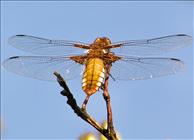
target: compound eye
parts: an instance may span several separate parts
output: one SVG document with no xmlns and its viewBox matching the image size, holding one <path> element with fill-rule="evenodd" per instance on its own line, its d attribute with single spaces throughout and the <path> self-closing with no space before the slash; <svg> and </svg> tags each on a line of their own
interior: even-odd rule
<svg viewBox="0 0 194 140">
<path fill-rule="evenodd" d="M 101 39 L 100 38 L 96 38 L 95 43 L 100 43 L 101 41 Z"/>
<path fill-rule="evenodd" d="M 107 45 L 111 44 L 111 42 L 109 38 L 106 38 L 105 44 Z"/>
</svg>

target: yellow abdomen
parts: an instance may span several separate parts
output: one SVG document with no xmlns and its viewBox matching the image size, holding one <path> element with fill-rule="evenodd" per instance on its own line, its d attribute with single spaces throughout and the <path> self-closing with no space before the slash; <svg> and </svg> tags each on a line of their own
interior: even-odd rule
<svg viewBox="0 0 194 140">
<path fill-rule="evenodd" d="M 102 60 L 99 58 L 91 58 L 91 60 L 90 58 L 86 64 L 86 67 L 84 73 L 83 72 L 82 84 L 82 88 L 84 92 L 88 95 L 94 94 L 99 88 L 102 84 L 105 76 L 105 72 L 103 60 Z"/>
</svg>

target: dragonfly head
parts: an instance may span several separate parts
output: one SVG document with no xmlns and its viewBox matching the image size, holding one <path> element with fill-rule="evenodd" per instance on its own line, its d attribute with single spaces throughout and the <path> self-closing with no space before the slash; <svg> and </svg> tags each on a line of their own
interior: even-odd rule
<svg viewBox="0 0 194 140">
<path fill-rule="evenodd" d="M 109 38 L 105 37 L 98 37 L 100 38 L 96 38 L 94 42 L 94 44 L 101 46 L 106 46 L 111 44 L 111 42 Z"/>
</svg>

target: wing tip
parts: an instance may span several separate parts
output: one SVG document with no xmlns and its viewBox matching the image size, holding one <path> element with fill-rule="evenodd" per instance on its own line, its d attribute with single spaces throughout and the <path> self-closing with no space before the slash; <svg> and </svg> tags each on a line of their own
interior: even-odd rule
<svg viewBox="0 0 194 140">
<path fill-rule="evenodd" d="M 193 39 L 192 36 L 185 34 L 177 34 L 177 36 L 184 37 L 186 37 L 187 42 L 190 44 L 192 44 Z"/>
<path fill-rule="evenodd" d="M 170 60 L 175 61 L 176 61 L 179 67 L 178 68 L 176 71 L 176 72 L 185 70 L 186 66 L 184 62 L 182 60 L 175 58 L 170 58 Z"/>
<path fill-rule="evenodd" d="M 18 59 L 20 57 L 18 56 L 13 56 L 11 57 L 10 57 L 4 60 L 1 65 L 6 69 L 8 69 L 9 64 L 8 64 L 10 61 L 14 59 Z"/>
<path fill-rule="evenodd" d="M 188 47 L 186 46 L 191 46 L 193 42 L 193 37 L 189 35 L 185 34 L 177 34 L 173 36 L 178 37 L 178 41 L 176 41 L 180 43 L 178 45 L 180 46 L 176 48 Z"/>
<path fill-rule="evenodd" d="M 2 65 L 4 69 L 8 70 L 7 67 L 7 62 L 11 59 L 9 58 L 8 58 L 4 60 L 1 65 Z"/>
<path fill-rule="evenodd" d="M 18 36 L 16 35 L 11 36 L 8 40 L 8 43 L 11 45 L 13 45 L 13 41 L 16 39 L 14 38 Z"/>
<path fill-rule="evenodd" d="M 17 34 L 19 35 L 15 35 L 11 36 L 8 40 L 8 43 L 11 45 L 13 45 L 16 38 L 17 39 L 19 37 L 23 37 L 27 35 L 21 34 Z"/>
</svg>

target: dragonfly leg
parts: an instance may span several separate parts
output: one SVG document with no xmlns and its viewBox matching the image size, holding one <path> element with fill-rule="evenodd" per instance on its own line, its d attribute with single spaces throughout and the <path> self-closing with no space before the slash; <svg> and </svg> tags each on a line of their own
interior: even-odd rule
<svg viewBox="0 0 194 140">
<path fill-rule="evenodd" d="M 105 88 L 104 83 L 101 83 L 103 84 L 99 87 L 103 90 L 104 90 L 104 86 Z"/>
<path fill-rule="evenodd" d="M 90 95 L 87 95 L 82 105 L 82 110 L 86 110 L 86 106 L 88 102 Z"/>
</svg>

